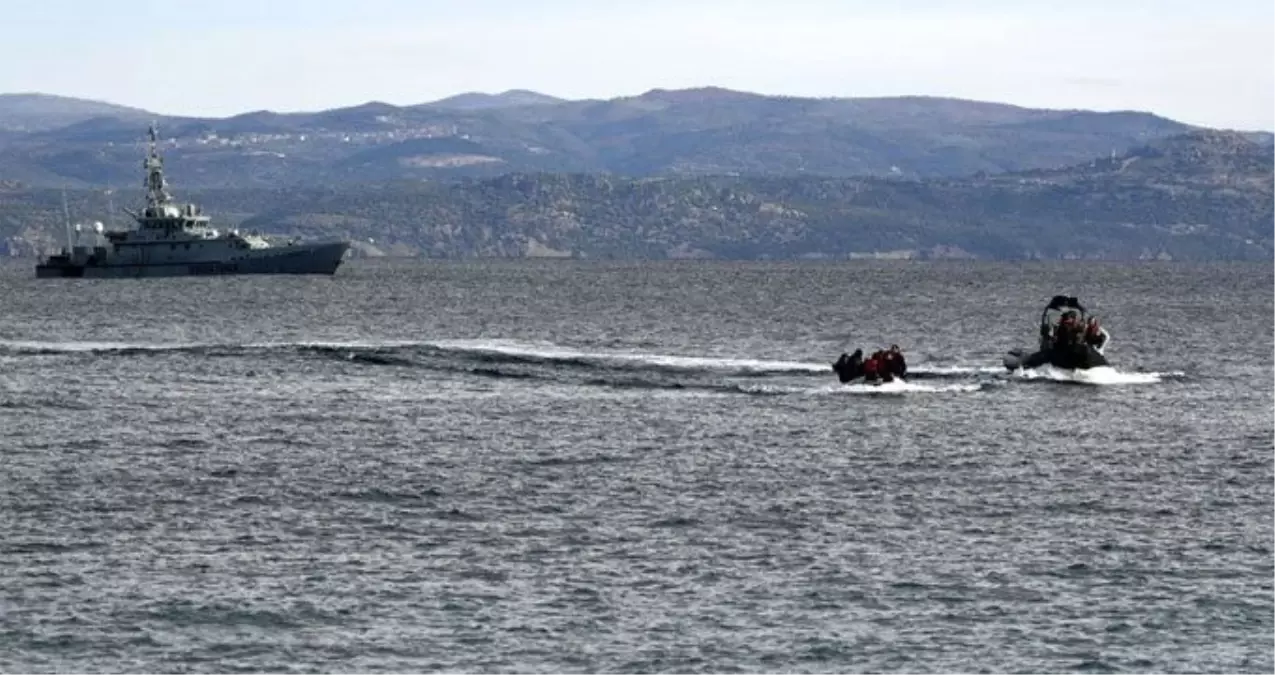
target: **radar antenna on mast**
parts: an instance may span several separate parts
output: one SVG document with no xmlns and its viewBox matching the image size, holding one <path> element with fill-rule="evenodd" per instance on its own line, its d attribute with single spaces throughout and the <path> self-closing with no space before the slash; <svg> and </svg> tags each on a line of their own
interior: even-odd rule
<svg viewBox="0 0 1275 675">
<path fill-rule="evenodd" d="M 144 186 L 147 192 L 147 207 L 156 208 L 165 205 L 171 201 L 171 197 L 167 190 L 167 185 L 163 173 L 163 162 L 157 150 L 158 135 L 156 126 L 153 121 L 148 127 L 149 151 L 144 163 L 147 174 Z"/>
</svg>

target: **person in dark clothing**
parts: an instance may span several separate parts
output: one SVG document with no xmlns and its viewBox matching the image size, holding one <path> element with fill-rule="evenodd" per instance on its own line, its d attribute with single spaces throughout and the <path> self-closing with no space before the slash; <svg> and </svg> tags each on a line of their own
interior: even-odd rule
<svg viewBox="0 0 1275 675">
<path fill-rule="evenodd" d="M 836 372 L 841 383 L 846 383 L 863 375 L 863 354 L 861 349 L 856 349 L 852 355 L 842 354 L 832 368 Z"/>
<path fill-rule="evenodd" d="M 1054 345 L 1057 347 L 1067 347 L 1077 342 L 1083 328 L 1079 324 L 1077 314 L 1073 311 L 1067 311 L 1061 317 L 1054 335 Z"/>
<path fill-rule="evenodd" d="M 906 362 L 900 348 L 897 344 L 892 344 L 889 349 L 885 354 L 886 361 L 889 365 L 889 371 L 896 377 L 905 378 L 907 370 Z"/>
</svg>

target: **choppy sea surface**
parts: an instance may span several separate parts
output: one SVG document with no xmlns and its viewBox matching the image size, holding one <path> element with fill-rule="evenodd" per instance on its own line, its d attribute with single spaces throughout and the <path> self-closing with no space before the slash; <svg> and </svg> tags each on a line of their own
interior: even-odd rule
<svg viewBox="0 0 1275 675">
<path fill-rule="evenodd" d="M 30 261 L 0 264 L 0 670 L 24 672 L 440 671 L 507 672 L 1273 672 L 1273 278 L 1271 265 L 895 263 L 350 262 L 331 278 L 236 277 L 159 280 L 34 280 Z M 1111 370 L 1077 383 L 1059 373 L 1009 374 L 999 364 L 1007 348 L 1031 345 L 1042 304 L 1055 294 L 1077 295 L 1111 332 Z M 839 385 L 828 365 L 843 351 L 878 348 L 899 343 L 912 371 L 905 384 Z"/>
</svg>

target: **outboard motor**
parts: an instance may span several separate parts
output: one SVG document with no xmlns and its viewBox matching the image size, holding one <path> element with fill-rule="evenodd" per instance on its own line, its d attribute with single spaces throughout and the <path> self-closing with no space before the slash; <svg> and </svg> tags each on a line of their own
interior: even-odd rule
<svg viewBox="0 0 1275 675">
<path fill-rule="evenodd" d="M 1037 351 L 1033 352 L 1020 348 L 1013 348 L 1003 358 L 1003 364 L 1007 370 L 1014 371 L 1021 369 L 1031 370 L 1050 362 L 1050 351 Z"/>
</svg>

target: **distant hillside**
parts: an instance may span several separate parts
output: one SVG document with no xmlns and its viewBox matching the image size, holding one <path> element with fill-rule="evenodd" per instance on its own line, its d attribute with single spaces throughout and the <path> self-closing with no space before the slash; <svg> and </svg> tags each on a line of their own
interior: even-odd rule
<svg viewBox="0 0 1275 675">
<path fill-rule="evenodd" d="M 98 101 L 36 93 L 15 93 L 11 94 L 0 94 L 0 130 L 24 132 L 49 130 L 100 117 L 111 117 L 136 125 L 140 120 L 149 119 L 153 114 L 140 109 Z"/>
<path fill-rule="evenodd" d="M 518 89 L 498 95 L 466 94 L 430 104 L 402 107 L 379 102 L 312 113 L 252 112 L 221 119 L 159 118 L 173 182 L 189 189 L 370 184 L 401 180 L 481 178 L 513 173 L 596 173 L 635 177 L 713 175 L 933 178 L 1068 166 L 1191 130 L 1190 126 L 1147 113 L 1031 109 L 993 103 L 926 97 L 823 99 L 766 96 L 717 88 L 662 90 L 608 100 L 565 101 Z M 0 179 L 48 187 L 135 184 L 146 121 L 127 109 L 114 118 L 90 117 L 56 128 L 65 118 L 39 120 L 38 131 L 11 135 L 0 143 Z M 0 109 L 0 126 L 16 123 Z"/>
<path fill-rule="evenodd" d="M 505 108 L 534 105 L 546 105 L 564 103 L 566 100 L 528 90 L 509 90 L 498 94 L 489 94 L 477 92 L 468 92 L 435 101 L 424 105 L 435 108 L 457 110 L 475 110 Z"/>
<path fill-rule="evenodd" d="M 1246 139 L 1258 144 L 1267 145 L 1275 145 L 1275 134 L 1268 132 L 1241 132 Z"/>
<path fill-rule="evenodd" d="M 176 190 L 179 198 L 201 201 L 222 226 L 238 226 L 283 234 L 348 236 L 357 239 L 362 253 L 448 257 L 507 256 L 565 256 L 595 258 L 731 258 L 964 257 L 988 259 L 1063 258 L 1126 259 L 1150 258 L 1271 260 L 1273 256 L 1273 146 L 1251 142 L 1243 134 L 1199 131 L 1152 141 L 1127 151 L 1062 168 L 923 179 L 794 176 L 682 176 L 639 178 L 592 174 L 509 174 L 493 178 L 278 189 Z M 0 189 L 0 237 L 13 252 L 27 255 L 56 245 L 61 233 L 58 190 Z M 72 209 L 83 217 L 104 212 L 102 194 L 74 193 Z M 135 189 L 117 197 L 117 205 L 140 198 Z M 440 149 L 461 156 L 472 148 L 455 145 Z"/>
</svg>

